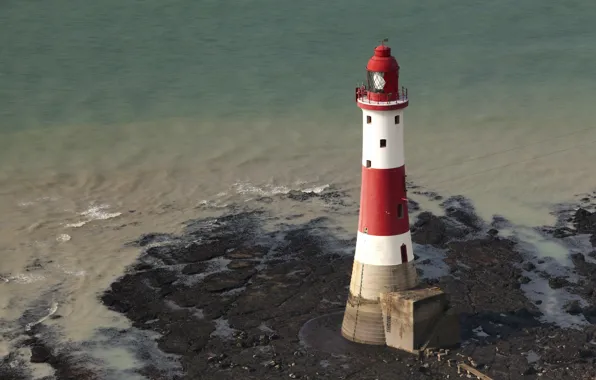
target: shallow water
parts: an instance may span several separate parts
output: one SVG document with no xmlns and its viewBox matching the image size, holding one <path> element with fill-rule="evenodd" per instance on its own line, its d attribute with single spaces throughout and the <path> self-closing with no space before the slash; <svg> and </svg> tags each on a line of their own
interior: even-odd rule
<svg viewBox="0 0 596 380">
<path fill-rule="evenodd" d="M 312 0 L 280 3 L 269 0 L 235 2 L 217 1 L 135 2 L 62 0 L 49 3 L 5 1 L 0 7 L 0 215 L 0 319 L 3 331 L 23 328 L 18 320 L 25 310 L 56 302 L 61 319 L 47 321 L 60 331 L 64 340 L 81 341 L 94 339 L 97 326 L 126 327 L 128 322 L 97 303 L 97 296 L 139 253 L 122 245 L 149 231 L 177 232 L 182 221 L 217 212 L 217 207 L 232 203 L 252 204 L 253 199 L 294 189 L 312 189 L 329 184 L 345 190 L 357 201 L 360 176 L 360 112 L 353 102 L 353 86 L 364 79 L 364 67 L 377 40 L 388 37 L 401 66 L 402 81 L 413 98 L 406 114 L 406 153 L 409 179 L 443 195 L 462 194 L 472 198 L 482 216 L 503 215 L 518 225 L 532 226 L 555 223 L 549 207 L 596 188 L 592 162 L 596 162 L 596 126 L 591 113 L 596 92 L 596 57 L 595 4 L 583 1 L 506 1 L 481 4 L 468 0 L 448 5 L 429 6 L 383 2 L 371 6 L 354 0 L 321 4 Z M 305 218 L 325 214 L 349 232 L 356 229 L 355 205 L 330 216 L 325 205 L 315 203 L 296 209 L 294 203 L 275 202 L 271 207 L 281 214 L 304 214 Z M 101 355 L 119 369 L 125 356 L 113 352 Z M 560 255 L 559 248 L 545 245 L 549 256 Z"/>
</svg>

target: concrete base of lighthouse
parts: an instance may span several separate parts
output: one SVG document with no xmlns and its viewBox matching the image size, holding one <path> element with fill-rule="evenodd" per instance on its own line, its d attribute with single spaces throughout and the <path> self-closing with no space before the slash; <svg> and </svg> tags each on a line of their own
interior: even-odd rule
<svg viewBox="0 0 596 380">
<path fill-rule="evenodd" d="M 381 305 L 383 316 L 386 345 L 413 353 L 419 353 L 426 349 L 435 349 L 452 347 L 460 343 L 460 332 L 458 315 L 449 306 L 446 294 L 440 289 L 433 286 L 404 291 L 385 293 L 381 294 Z"/>
<path fill-rule="evenodd" d="M 386 345 L 413 353 L 425 348 L 445 348 L 459 344 L 459 322 L 458 317 L 449 306 L 446 294 L 436 287 L 418 287 L 418 279 L 415 267 L 413 262 L 391 266 L 379 266 L 363 264 L 355 260 L 353 267 L 350 289 L 342 324 L 341 333 L 344 338 L 354 342 L 372 345 Z"/>
<path fill-rule="evenodd" d="M 418 285 L 418 277 L 413 262 L 398 265 L 382 266 L 364 264 L 354 260 L 349 294 L 342 326 L 342 335 L 347 339 L 355 342 L 374 345 L 385 345 L 386 343 L 380 298 L 381 293 L 393 292 L 411 289 Z"/>
</svg>

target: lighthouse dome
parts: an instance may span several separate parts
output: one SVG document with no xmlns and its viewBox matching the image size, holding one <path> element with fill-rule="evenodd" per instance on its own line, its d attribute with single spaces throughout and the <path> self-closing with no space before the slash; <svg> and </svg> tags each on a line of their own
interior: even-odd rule
<svg viewBox="0 0 596 380">
<path fill-rule="evenodd" d="M 391 54 L 391 48 L 382 44 L 382 45 L 376 47 L 373 55 L 370 59 L 367 65 L 367 74 L 368 90 L 373 93 L 384 94 L 397 94 L 398 90 L 399 70 L 399 65 L 396 59 Z"/>
</svg>

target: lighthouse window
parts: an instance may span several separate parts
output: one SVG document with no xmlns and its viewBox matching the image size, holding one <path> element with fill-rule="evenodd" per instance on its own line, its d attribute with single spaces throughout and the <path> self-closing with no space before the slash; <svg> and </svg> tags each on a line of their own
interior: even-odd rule
<svg viewBox="0 0 596 380">
<path fill-rule="evenodd" d="M 395 124 L 399 124 L 400 122 L 400 115 L 396 115 L 395 118 Z"/>
<path fill-rule="evenodd" d="M 397 207 L 397 215 L 399 219 L 400 219 L 404 217 L 404 213 L 403 204 L 399 203 Z"/>
<path fill-rule="evenodd" d="M 368 77 L 369 91 L 377 93 L 382 93 L 386 83 L 386 82 L 384 78 L 385 73 L 383 72 L 373 72 L 369 71 L 368 73 Z"/>
<path fill-rule="evenodd" d="M 372 120 L 371 116 L 367 116 L 366 120 L 367 118 L 367 124 L 369 124 L 373 121 Z"/>
<path fill-rule="evenodd" d="M 381 148 L 385 148 L 386 146 L 386 139 L 381 139 L 380 142 L 380 146 Z"/>
<path fill-rule="evenodd" d="M 408 261 L 407 252 L 407 248 L 405 244 L 402 244 L 401 247 L 401 257 L 402 263 L 407 263 Z"/>
<path fill-rule="evenodd" d="M 368 160 L 366 162 L 366 167 L 369 168 L 371 167 L 371 162 L 372 161 Z"/>
</svg>

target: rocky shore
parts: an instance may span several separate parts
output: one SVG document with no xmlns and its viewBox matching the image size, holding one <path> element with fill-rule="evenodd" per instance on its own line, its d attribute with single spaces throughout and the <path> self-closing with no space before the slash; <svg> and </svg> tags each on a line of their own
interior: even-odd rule
<svg viewBox="0 0 596 380">
<path fill-rule="evenodd" d="M 514 237 L 502 236 L 508 222 L 497 217 L 487 223 L 478 217 L 469 201 L 459 196 L 443 200 L 435 194 L 425 193 L 442 204 L 444 217 L 422 211 L 412 223 L 417 265 L 424 281 L 441 286 L 450 294 L 452 303 L 461 314 L 462 347 L 440 354 L 419 358 L 387 348 L 357 345 L 335 338 L 333 322 L 306 333 L 314 317 L 340 315 L 346 300 L 352 265 L 354 240 L 341 240 L 329 220 L 321 218 L 297 225 L 288 220 L 271 229 L 262 222 L 269 216 L 265 211 L 232 210 L 222 217 L 188 221 L 184 235 L 176 236 L 157 233 L 144 235 L 132 243 L 142 251 L 138 261 L 100 297 L 108 308 L 128 316 L 135 328 L 160 333 L 157 343 L 160 350 L 175 356 L 176 366 L 166 369 L 149 361 L 140 373 L 151 380 L 244 379 L 389 379 L 399 375 L 410 380 L 466 377 L 454 364 L 463 361 L 494 379 L 594 379 L 596 375 L 596 251 L 579 248 L 570 256 L 572 277 L 555 276 L 547 269 L 552 262 L 524 251 Z M 23 345 L 32 348 L 32 361 L 48 363 L 55 368 L 57 379 L 104 379 L 102 373 L 90 370 L 83 357 L 75 360 L 37 338 L 34 329 Z M 557 240 L 584 236 L 596 246 L 596 214 L 580 208 L 561 214 L 563 219 L 557 226 L 540 228 L 536 231 Z M 549 319 L 552 313 L 543 301 L 529 296 L 541 280 L 549 289 L 568 292 L 572 297 L 558 312 L 578 322 L 565 330 Z M 293 193 L 283 196 L 295 202 L 318 200 L 341 207 L 343 194 L 331 191 L 320 193 Z M 28 379 L 16 368 L 10 368 L 10 356 L 0 362 L 0 379 Z"/>
</svg>

